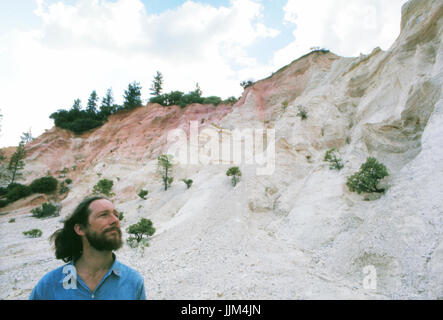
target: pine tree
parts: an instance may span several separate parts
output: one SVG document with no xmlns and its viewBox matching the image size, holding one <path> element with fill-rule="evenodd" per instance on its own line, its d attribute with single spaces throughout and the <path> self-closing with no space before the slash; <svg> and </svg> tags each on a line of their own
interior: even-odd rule
<svg viewBox="0 0 443 320">
<path fill-rule="evenodd" d="M 227 176 L 232 176 L 232 185 L 235 187 L 240 178 L 242 174 L 239 168 L 240 167 L 232 167 L 228 169 L 226 173 Z"/>
<path fill-rule="evenodd" d="M 19 146 L 17 147 L 16 151 L 12 156 L 9 163 L 8 170 L 9 171 L 11 175 L 11 179 L 10 184 L 15 182 L 14 181 L 19 178 L 23 175 L 20 171 L 24 169 L 24 163 L 23 159 L 24 159 L 26 155 L 26 151 L 23 142 L 20 142 Z"/>
<path fill-rule="evenodd" d="M 161 94 L 163 87 L 162 89 L 163 83 L 163 77 L 162 75 L 158 70 L 155 77 L 154 75 L 154 79 L 152 83 L 152 87 L 150 88 L 151 94 L 151 95 L 155 96 L 159 96 Z"/>
<path fill-rule="evenodd" d="M 100 112 L 104 118 L 112 114 L 116 111 L 115 108 L 114 104 L 114 100 L 111 87 L 107 91 L 105 96 L 103 97 L 100 109 Z"/>
<path fill-rule="evenodd" d="M 172 177 L 169 177 L 169 172 L 172 167 L 173 167 L 172 160 L 172 155 L 166 155 L 164 154 L 158 157 L 158 165 L 161 171 L 163 181 L 165 190 L 165 192 L 172 183 L 173 179 Z"/>
<path fill-rule="evenodd" d="M 198 83 L 196 83 L 196 88 L 194 92 L 199 96 L 202 96 L 203 93 Z"/>
<path fill-rule="evenodd" d="M 31 128 L 26 132 L 23 132 L 22 136 L 21 137 L 21 141 L 25 143 L 23 144 L 29 143 L 27 142 L 32 142 L 34 139 L 32 135 Z"/>
<path fill-rule="evenodd" d="M 74 105 L 73 103 L 72 109 L 75 110 L 80 111 L 82 108 L 81 104 L 81 100 L 80 99 L 76 99 L 75 101 L 74 99 Z"/>
<path fill-rule="evenodd" d="M 88 100 L 86 111 L 91 114 L 95 115 L 97 112 L 97 105 L 98 99 L 99 99 L 95 90 L 90 94 L 90 96 Z"/>
<path fill-rule="evenodd" d="M 141 89 L 142 89 L 139 83 L 138 82 L 134 82 L 130 84 L 129 83 L 127 91 L 126 89 L 125 91 L 124 98 L 124 103 L 123 105 L 124 109 L 132 109 L 142 105 L 141 94 Z"/>
</svg>

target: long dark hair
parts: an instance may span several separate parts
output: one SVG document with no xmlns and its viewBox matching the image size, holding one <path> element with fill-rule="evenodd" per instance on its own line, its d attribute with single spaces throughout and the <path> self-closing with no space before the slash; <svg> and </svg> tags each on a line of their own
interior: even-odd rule
<svg viewBox="0 0 443 320">
<path fill-rule="evenodd" d="M 103 196 L 92 196 L 84 199 L 75 209 L 72 215 L 65 220 L 63 228 L 55 231 L 50 240 L 54 242 L 56 259 L 61 259 L 65 262 L 68 262 L 76 260 L 82 255 L 82 241 L 80 236 L 75 232 L 74 227 L 77 223 L 83 226 L 88 226 L 88 219 L 91 212 L 89 206 L 93 201 L 101 199 L 110 200 Z"/>
</svg>

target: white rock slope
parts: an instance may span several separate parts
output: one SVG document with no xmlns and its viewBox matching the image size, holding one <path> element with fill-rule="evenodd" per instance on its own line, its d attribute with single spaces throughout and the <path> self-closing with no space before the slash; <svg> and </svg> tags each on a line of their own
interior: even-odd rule
<svg viewBox="0 0 443 320">
<path fill-rule="evenodd" d="M 255 165 L 240 164 L 243 177 L 234 189 L 225 174 L 229 165 L 181 165 L 174 169 L 174 181 L 189 177 L 195 181 L 189 191 L 181 181 L 176 183 L 165 193 L 155 172 L 156 157 L 144 161 L 129 157 L 123 162 L 104 156 L 85 168 L 63 205 L 62 217 L 38 220 L 30 216 L 28 207 L 15 208 L 0 216 L 0 299 L 26 299 L 32 288 L 44 273 L 62 264 L 54 259 L 48 240 L 50 235 L 61 226 L 60 222 L 98 179 L 96 172 L 115 180 L 116 206 L 125 213 L 122 229 L 144 217 L 151 219 L 158 231 L 144 251 L 124 247 L 117 252 L 119 258 L 142 273 L 150 299 L 443 299 L 443 108 L 443 52 L 442 43 L 443 1 L 411 0 L 402 8 L 402 32 L 387 52 L 375 48 L 371 55 L 357 58 L 340 58 L 331 53 L 313 52 L 246 90 L 241 101 L 217 124 L 229 137 L 230 129 L 259 128 L 275 128 L 276 169 L 272 175 L 257 175 Z M 364 202 L 364 196 L 350 193 L 345 184 L 346 178 L 356 171 L 368 156 L 374 156 L 388 167 L 387 192 L 379 198 Z M 333 147 L 337 148 L 345 162 L 345 168 L 339 172 L 329 170 L 323 159 L 325 151 Z M 373 266 L 377 274 L 377 287 L 373 289 L 363 286 L 366 266 Z M 146 201 L 124 192 L 131 186 L 135 188 L 147 187 L 151 192 Z M 32 228 L 42 229 L 43 237 L 32 240 L 24 237 L 21 232 Z M 297 115 L 299 104 L 308 111 L 308 119 L 303 121 Z M 28 168 L 43 168 L 44 164 L 35 159 L 28 162 Z M 168 149 L 165 145 L 156 150 L 158 154 Z M 289 102 L 285 112 L 281 107 L 283 101 Z M 7 223 L 13 217 L 16 223 Z"/>
</svg>

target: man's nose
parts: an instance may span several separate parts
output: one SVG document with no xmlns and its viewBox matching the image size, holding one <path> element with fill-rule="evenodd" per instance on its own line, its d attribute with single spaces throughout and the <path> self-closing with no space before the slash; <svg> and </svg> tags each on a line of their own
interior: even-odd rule
<svg viewBox="0 0 443 320">
<path fill-rule="evenodd" d="M 112 215 L 112 224 L 119 224 L 120 220 L 119 219 L 116 215 L 112 214 L 111 217 Z"/>
</svg>

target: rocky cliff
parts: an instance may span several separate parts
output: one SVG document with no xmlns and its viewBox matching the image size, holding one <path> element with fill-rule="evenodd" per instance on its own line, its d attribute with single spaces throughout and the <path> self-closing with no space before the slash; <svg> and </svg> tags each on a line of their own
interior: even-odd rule
<svg viewBox="0 0 443 320">
<path fill-rule="evenodd" d="M 119 259 L 137 269 L 144 276 L 148 299 L 394 299 L 443 298 L 443 100 L 441 96 L 443 81 L 443 52 L 442 43 L 443 5 L 441 1 L 411 0 L 402 7 L 401 33 L 388 52 L 375 48 L 370 55 L 346 59 L 325 51 L 312 52 L 246 89 L 241 99 L 233 106 L 192 105 L 185 108 L 148 105 L 129 112 L 113 115 L 103 127 L 79 136 L 58 128 L 51 129 L 26 146 L 27 152 L 24 184 L 49 172 L 56 177 L 65 167 L 74 184 L 66 197 L 57 199 L 62 205 L 61 217 L 40 220 L 32 217 L 29 210 L 49 199 L 43 195 L 34 195 L 11 204 L 0 211 L 0 299 L 26 299 L 33 287 L 44 273 L 64 263 L 55 259 L 48 239 L 81 198 L 89 194 L 97 181 L 104 178 L 114 180 L 115 204 L 124 213 L 123 230 L 143 217 L 151 219 L 158 230 L 144 250 L 125 246 L 117 252 Z M 383 181 L 386 188 L 385 194 L 373 197 L 350 193 L 345 179 L 356 171 L 368 156 L 373 156 L 386 165 L 391 175 Z M 245 156 L 239 166 L 244 175 L 234 188 L 225 173 L 233 163 L 233 156 L 222 157 L 221 161 L 208 161 L 208 146 L 217 141 L 245 141 L 245 151 L 251 131 L 255 142 L 249 158 Z M 205 161 L 176 163 L 173 170 L 174 184 L 165 192 L 157 169 L 157 156 L 184 146 L 196 151 Z M 322 158 L 330 147 L 338 150 L 346 165 L 342 171 L 331 170 Z M 25 238 L 21 232 L 32 228 L 42 229 L 43 237 L 35 239 Z M 364 286 L 368 270 L 376 271 L 376 287 Z M 186 139 L 180 142 L 170 139 L 172 131 L 182 133 Z M 297 116 L 299 105 L 306 109 L 308 117 L 305 121 Z M 147 200 L 140 199 L 137 194 L 142 187 L 150 191 Z M 190 190 L 180 181 L 185 177 L 194 181 Z"/>
</svg>

